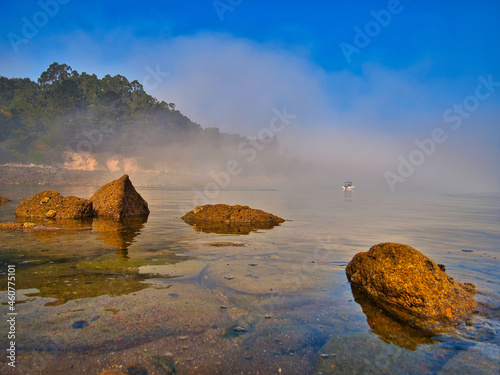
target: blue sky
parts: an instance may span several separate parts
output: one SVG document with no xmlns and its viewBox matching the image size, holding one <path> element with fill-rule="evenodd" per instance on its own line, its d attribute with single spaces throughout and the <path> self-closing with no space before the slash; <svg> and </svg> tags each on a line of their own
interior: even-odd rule
<svg viewBox="0 0 500 375">
<path fill-rule="evenodd" d="M 297 116 L 289 131 L 279 136 L 291 152 L 310 159 L 342 160 L 346 150 L 354 150 L 361 156 L 351 163 L 359 175 L 366 174 L 380 177 L 384 170 L 396 170 L 399 156 L 407 157 L 415 147 L 415 140 L 429 137 L 435 127 L 449 127 L 453 123 L 443 120 L 444 113 L 475 93 L 479 78 L 491 75 L 494 82 L 500 81 L 500 4 L 499 0 L 471 1 L 284 1 L 237 0 L 203 1 L 115 1 L 43 0 L 5 3 L 0 18 L 0 76 L 37 78 L 52 62 L 67 63 L 79 72 L 121 74 L 140 81 L 152 95 L 169 102 L 175 102 L 181 111 L 204 126 L 216 126 L 225 131 L 254 135 L 270 121 L 273 109 L 286 107 Z M 448 180 L 486 178 L 493 186 L 500 187 L 497 163 L 499 156 L 500 88 L 496 89 L 463 120 L 463 127 L 448 133 L 449 138 L 415 174 L 411 181 L 428 181 L 446 171 Z M 347 59 L 340 45 L 358 48 Z M 26 27 L 26 21 L 35 25 L 35 30 Z M 457 165 L 467 169 L 453 172 Z"/>
<path fill-rule="evenodd" d="M 129 36 L 151 43 L 160 43 L 170 38 L 204 32 L 227 33 L 236 37 L 305 53 L 316 63 L 327 71 L 346 69 L 358 72 L 365 62 L 375 62 L 397 69 L 405 68 L 424 59 L 432 59 L 433 65 L 427 77 L 451 77 L 474 76 L 483 71 L 493 71 L 499 69 L 500 2 L 494 0 L 478 1 L 444 1 L 438 2 L 402 0 L 394 2 L 403 11 L 393 15 L 389 23 L 361 54 L 357 56 L 347 65 L 339 46 L 341 42 L 352 42 L 356 25 L 362 29 L 374 18 L 369 12 L 385 10 L 391 1 L 272 1 L 229 0 L 211 1 L 154 1 L 148 2 L 59 0 L 44 0 L 6 3 L 1 17 L 2 33 L 1 55 L 14 53 L 8 37 L 9 31 L 22 36 L 23 16 L 32 22 L 36 12 L 43 11 L 42 3 L 53 9 L 53 2 L 57 2 L 59 9 L 28 43 L 20 45 L 20 55 L 39 58 L 39 70 L 54 57 L 64 58 L 67 40 L 60 37 L 66 34 L 81 32 L 99 40 L 100 45 L 110 47 L 116 59 L 127 58 L 128 50 L 108 45 L 118 33 L 125 33 Z M 218 14 L 215 4 L 228 4 Z M 113 57 L 107 56 L 103 63 L 113 62 Z M 53 56 L 54 50 L 59 51 L 59 56 Z"/>
</svg>

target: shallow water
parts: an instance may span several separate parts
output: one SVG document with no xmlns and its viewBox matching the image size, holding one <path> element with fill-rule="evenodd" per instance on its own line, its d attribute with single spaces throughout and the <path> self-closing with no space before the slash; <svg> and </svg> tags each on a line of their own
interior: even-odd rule
<svg viewBox="0 0 500 375">
<path fill-rule="evenodd" d="M 0 284 L 2 349 L 7 347 L 7 264 L 16 265 L 16 370 L 12 371 L 4 354 L 0 359 L 0 372 L 24 374 L 98 374 L 104 369 L 117 368 L 126 373 L 141 366 L 151 374 L 203 374 L 310 374 L 381 373 L 498 374 L 500 367 L 500 196 L 458 195 L 438 195 L 419 193 L 376 193 L 357 190 L 350 193 L 334 190 L 289 191 L 261 190 L 221 190 L 212 203 L 244 204 L 273 213 L 288 220 L 280 226 L 243 235 L 208 233 L 195 230 L 178 218 L 193 206 L 194 191 L 145 188 L 137 189 L 149 203 L 151 214 L 146 222 L 115 223 L 101 220 L 90 223 L 64 223 L 48 231 L 0 231 Z M 405 243 L 416 248 L 435 261 L 446 265 L 447 274 L 459 281 L 476 283 L 480 314 L 450 332 L 428 336 L 391 320 L 371 305 L 353 296 L 345 275 L 345 266 L 357 252 L 366 251 L 374 244 L 388 241 Z M 14 200 L 0 206 L 0 221 L 13 221 L 15 208 L 20 201 L 46 188 L 35 186 L 0 186 L 0 194 Z M 54 187 L 63 194 L 89 197 L 96 189 L 85 187 Z"/>
</svg>

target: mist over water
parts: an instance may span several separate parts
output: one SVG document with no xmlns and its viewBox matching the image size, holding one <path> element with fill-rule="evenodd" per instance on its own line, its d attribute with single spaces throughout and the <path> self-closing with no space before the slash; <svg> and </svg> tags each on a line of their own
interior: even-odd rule
<svg viewBox="0 0 500 375">
<path fill-rule="evenodd" d="M 408 67 L 397 69 L 370 62 L 355 70 L 345 61 L 328 70 L 312 61 L 311 51 L 284 47 L 270 41 L 263 43 L 216 32 L 202 32 L 148 43 L 146 48 L 139 39 L 127 40 L 129 56 L 103 73 L 124 74 L 130 81 L 137 79 L 148 93 L 162 101 L 175 104 L 180 112 L 209 131 L 201 135 L 188 132 L 176 137 L 143 123 L 123 141 L 111 133 L 90 152 L 102 169 L 133 174 L 150 171 L 150 176 L 135 177 L 140 185 L 204 186 L 215 182 L 221 188 L 256 187 L 322 186 L 337 188 L 346 180 L 353 180 L 358 189 L 395 190 L 435 190 L 443 192 L 500 192 L 498 110 L 497 78 L 487 71 L 465 78 L 444 80 L 427 76 L 435 62 L 425 58 Z M 65 62 L 80 72 L 102 72 L 102 67 L 82 55 L 82 51 L 75 51 Z M 98 52 L 103 52 L 106 47 L 87 35 L 71 34 L 72 43 L 86 46 Z M 214 176 L 230 175 L 230 181 L 221 183 Z M 477 87 L 482 84 L 481 99 L 476 96 Z M 129 37 L 125 33 L 117 39 Z"/>
<path fill-rule="evenodd" d="M 360 187 L 381 190 L 431 190 L 461 192 L 495 192 L 500 190 L 500 174 L 496 164 L 498 157 L 498 131 L 493 125 L 497 111 L 494 106 L 498 93 L 493 92 L 491 98 L 480 103 L 478 109 L 461 118 L 459 127 L 455 128 L 457 115 L 445 117 L 445 112 L 472 94 L 479 78 L 471 77 L 470 91 L 454 92 L 443 82 L 422 79 L 433 62 L 424 61 L 409 68 L 397 71 L 373 63 L 365 64 L 361 73 L 357 75 L 345 70 L 327 71 L 312 63 L 305 52 L 285 50 L 271 44 L 264 45 L 222 34 L 201 33 L 193 36 L 174 38 L 153 51 L 141 51 L 138 58 L 130 62 L 135 71 L 144 71 L 144 67 L 155 67 L 164 74 L 148 92 L 161 99 L 175 101 L 177 108 L 203 127 L 216 127 L 222 131 L 262 140 L 262 134 L 275 136 L 279 152 L 268 155 L 270 147 L 265 145 L 265 152 L 254 146 L 257 157 L 230 149 L 235 145 L 204 144 L 207 148 L 191 161 L 188 155 L 183 161 L 199 176 L 224 170 L 226 162 L 239 158 L 244 168 L 231 182 L 231 186 L 317 185 L 338 187 L 345 180 L 354 180 Z M 269 131 L 276 111 L 288 113 L 291 117 L 279 132 Z M 435 129 L 441 129 L 440 144 L 432 139 Z M 155 155 L 170 158 L 171 151 L 164 149 Z M 201 170 L 196 168 L 209 160 L 208 165 Z"/>
</svg>

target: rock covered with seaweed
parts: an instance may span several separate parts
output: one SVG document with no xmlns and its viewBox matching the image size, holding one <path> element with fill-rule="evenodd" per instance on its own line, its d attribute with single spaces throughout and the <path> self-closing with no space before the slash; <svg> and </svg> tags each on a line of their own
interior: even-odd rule
<svg viewBox="0 0 500 375">
<path fill-rule="evenodd" d="M 61 194 L 53 190 L 45 190 L 20 203 L 16 210 L 16 217 L 23 218 L 40 218 L 63 219 L 83 219 L 93 217 L 94 213 L 91 202 L 89 200 L 72 196 L 63 197 Z"/>
<path fill-rule="evenodd" d="M 148 204 L 136 190 L 132 184 L 128 175 L 126 174 L 120 178 L 104 185 L 98 190 L 94 194 L 89 200 L 93 205 L 94 212 L 97 217 L 117 219 L 136 217 L 146 217 L 150 214 Z"/>
<path fill-rule="evenodd" d="M 421 327 L 429 327 L 461 320 L 466 318 L 475 311 L 476 303 L 472 295 L 475 288 L 472 284 L 462 284 L 452 279 L 437 264 L 415 249 L 406 245 L 395 243 L 384 243 L 373 246 L 368 252 L 357 253 L 346 267 L 346 274 L 353 287 L 363 291 L 373 300 L 378 303 L 391 315 L 414 326 Z"/>
<path fill-rule="evenodd" d="M 102 186 L 90 199 L 86 199 L 73 196 L 63 197 L 59 192 L 52 190 L 45 190 L 20 203 L 16 210 L 16 217 L 23 219 L 29 218 L 63 220 L 72 220 L 91 219 L 95 217 L 112 219 L 117 220 L 136 217 L 141 218 L 147 218 L 149 213 L 148 204 L 136 190 L 132 184 L 127 174 L 120 178 Z"/>
<path fill-rule="evenodd" d="M 196 230 L 212 233 L 227 234 L 247 234 L 254 230 L 263 229 L 270 229 L 284 222 L 285 220 L 277 216 L 258 209 L 254 209 L 247 206 L 238 205 L 216 204 L 214 205 L 208 204 L 203 206 L 198 206 L 193 210 L 180 217 L 187 223 L 194 226 Z"/>
</svg>

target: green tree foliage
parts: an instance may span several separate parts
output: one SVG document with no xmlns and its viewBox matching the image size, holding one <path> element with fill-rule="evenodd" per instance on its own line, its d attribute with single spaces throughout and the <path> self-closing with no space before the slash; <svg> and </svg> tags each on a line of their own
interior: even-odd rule
<svg viewBox="0 0 500 375">
<path fill-rule="evenodd" d="M 100 79 L 94 74 L 79 73 L 66 64 L 59 64 L 54 62 L 41 75 L 37 82 L 27 79 L 0 77 L 0 148 L 1 162 L 13 161 L 43 163 L 52 163 L 60 161 L 62 151 L 72 147 L 87 136 L 100 129 L 109 130 L 98 133 L 107 139 L 95 142 L 93 152 L 108 151 L 131 155 L 140 147 L 149 146 L 158 146 L 184 138 L 188 135 L 200 135 L 205 132 L 198 124 L 194 123 L 175 109 L 175 104 L 160 101 L 145 92 L 141 84 L 137 81 L 129 82 L 126 77 L 119 75 L 113 76 L 107 75 Z"/>
</svg>

